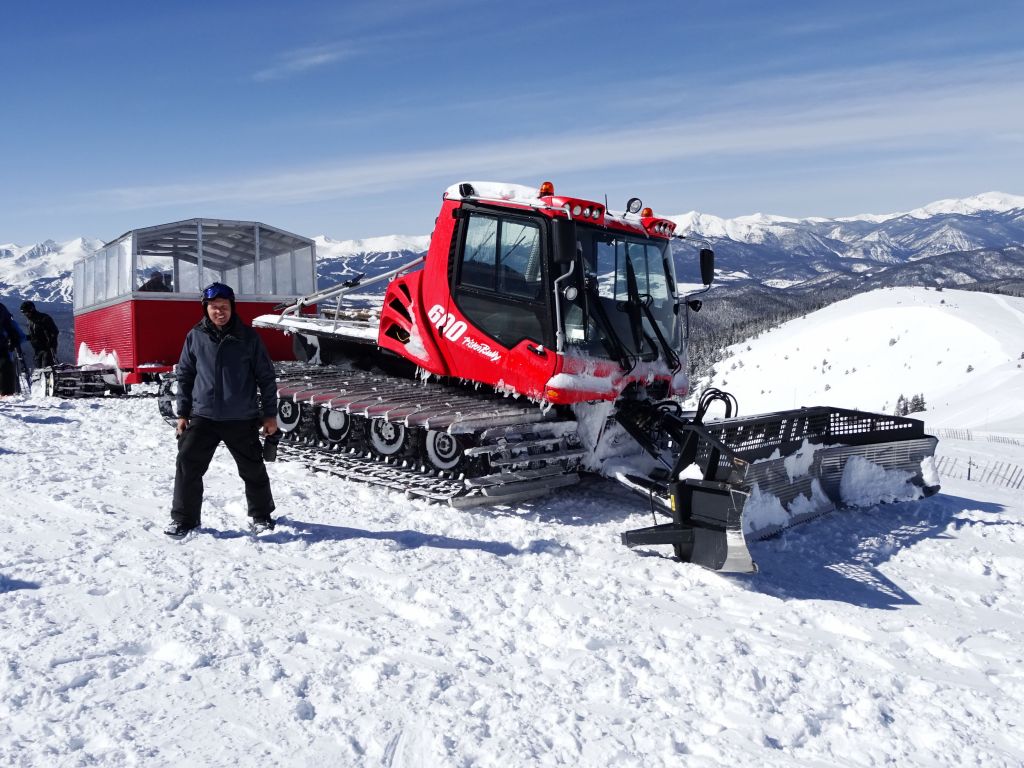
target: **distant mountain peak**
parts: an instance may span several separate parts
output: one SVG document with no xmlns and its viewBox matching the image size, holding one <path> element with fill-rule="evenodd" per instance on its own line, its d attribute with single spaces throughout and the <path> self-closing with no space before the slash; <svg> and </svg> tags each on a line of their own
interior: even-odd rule
<svg viewBox="0 0 1024 768">
<path fill-rule="evenodd" d="M 71 271 L 74 263 L 103 245 L 101 240 L 83 237 L 61 242 L 50 239 L 28 246 L 19 246 L 15 244 L 0 245 L 0 293 L 38 301 L 67 301 L 71 295 Z"/>
<path fill-rule="evenodd" d="M 429 235 L 412 236 L 400 235 L 393 235 L 362 239 L 346 240 L 335 240 L 324 235 L 314 237 L 316 243 L 318 259 L 339 257 L 370 253 L 425 252 L 429 246 Z"/>
<path fill-rule="evenodd" d="M 1002 213 L 1024 208 L 1024 197 L 996 191 L 991 191 L 964 198 L 939 200 L 909 211 L 878 214 L 869 213 L 843 217 L 818 217 L 796 218 L 758 212 L 731 218 L 725 218 L 695 211 L 668 217 L 676 223 L 680 232 L 692 232 L 713 237 L 728 237 L 735 240 L 745 241 L 745 234 L 780 226 L 788 228 L 797 225 L 856 222 L 882 223 L 904 217 L 922 219 L 951 214 L 971 215 L 983 212 Z"/>
<path fill-rule="evenodd" d="M 1006 212 L 1018 209 L 1024 209 L 1024 197 L 1000 192 L 992 191 L 960 199 L 946 199 L 937 201 L 909 212 L 905 214 L 917 218 L 925 218 L 942 214 L 962 214 L 969 215 L 985 211 L 998 212 Z"/>
</svg>

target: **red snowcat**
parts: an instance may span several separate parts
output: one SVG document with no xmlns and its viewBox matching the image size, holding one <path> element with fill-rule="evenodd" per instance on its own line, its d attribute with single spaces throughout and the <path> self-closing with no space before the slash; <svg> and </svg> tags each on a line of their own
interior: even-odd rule
<svg viewBox="0 0 1024 768">
<path fill-rule="evenodd" d="M 679 558 L 717 570 L 743 572 L 755 570 L 746 542 L 841 505 L 844 471 L 852 463 L 865 462 L 905 486 L 904 498 L 933 494 L 939 487 L 931 462 L 936 443 L 917 420 L 822 406 L 739 418 L 731 395 L 714 390 L 703 393 L 695 412 L 681 406 L 688 393 L 686 339 L 687 317 L 702 304 L 678 284 L 670 245 L 676 226 L 632 198 L 621 213 L 609 211 L 604 203 L 557 194 L 548 181 L 536 189 L 510 184 L 463 182 L 446 190 L 426 255 L 389 273 L 320 290 L 254 321 L 254 326 L 291 333 L 305 366 L 281 369 L 279 417 L 286 452 L 298 453 L 321 469 L 460 507 L 523 500 L 580 482 L 581 472 L 597 473 L 618 480 L 672 520 L 622 534 L 626 545 L 671 545 Z M 349 311 L 348 303 L 374 283 L 387 283 L 382 302 L 368 314 Z M 713 281 L 713 252 L 705 247 L 698 252 L 705 291 Z M 707 410 L 718 402 L 726 418 L 707 419 Z M 758 502 L 744 510 L 753 489 Z"/>
</svg>

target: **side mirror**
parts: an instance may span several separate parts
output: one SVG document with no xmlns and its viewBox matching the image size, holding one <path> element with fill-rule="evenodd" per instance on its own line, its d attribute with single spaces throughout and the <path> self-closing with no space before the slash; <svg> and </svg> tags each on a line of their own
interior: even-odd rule
<svg viewBox="0 0 1024 768">
<path fill-rule="evenodd" d="M 702 248 L 699 253 L 701 277 L 702 281 L 705 286 L 710 286 L 713 281 L 715 272 L 714 261 L 714 253 L 712 249 L 708 248 Z"/>
<path fill-rule="evenodd" d="M 577 253 L 577 237 L 575 220 L 557 218 L 552 220 L 554 245 L 553 254 L 553 262 L 557 264 L 571 264 Z"/>
</svg>

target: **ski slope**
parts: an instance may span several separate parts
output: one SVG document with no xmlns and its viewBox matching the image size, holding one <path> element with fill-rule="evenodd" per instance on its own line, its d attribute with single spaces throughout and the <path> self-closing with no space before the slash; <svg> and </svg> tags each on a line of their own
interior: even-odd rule
<svg viewBox="0 0 1024 768">
<path fill-rule="evenodd" d="M 619 533 L 651 519 L 643 503 L 599 480 L 539 502 L 475 511 L 455 511 L 281 462 L 270 466 L 280 526 L 259 540 L 247 535 L 241 486 L 228 453 L 220 449 L 207 476 L 203 531 L 182 543 L 164 537 L 176 444 L 152 397 L 70 401 L 41 398 L 0 400 L 0 765 L 35 766 L 323 766 L 876 766 L 1017 766 L 1024 763 L 1024 616 L 1024 500 L 1020 491 L 966 480 L 944 480 L 942 493 L 924 501 L 837 512 L 750 547 L 761 571 L 753 576 L 726 576 L 673 562 L 666 547 L 631 551 L 618 544 Z M 943 451 L 1024 464 L 1024 446 L 975 440 L 940 442 Z M 1024 388 L 1001 393 L 1018 415 L 1024 412 Z"/>
<path fill-rule="evenodd" d="M 923 395 L 927 409 L 924 419 L 930 428 L 963 427 L 994 431 L 1024 432 L 1024 411 L 1020 403 L 1024 382 L 1024 298 L 957 290 L 936 291 L 923 288 L 892 288 L 857 295 L 777 327 L 753 339 L 729 347 L 709 383 L 736 395 L 743 415 L 818 404 L 892 413 L 899 396 Z"/>
</svg>

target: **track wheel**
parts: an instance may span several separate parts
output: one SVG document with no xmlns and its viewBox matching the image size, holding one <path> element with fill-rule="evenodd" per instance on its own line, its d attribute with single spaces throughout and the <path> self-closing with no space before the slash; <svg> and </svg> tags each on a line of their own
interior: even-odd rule
<svg viewBox="0 0 1024 768">
<path fill-rule="evenodd" d="M 377 454 L 387 457 L 393 456 L 399 453 L 405 445 L 407 432 L 404 425 L 378 418 L 370 420 L 370 443 L 372 448 Z"/>
<path fill-rule="evenodd" d="M 48 397 L 56 396 L 56 375 L 53 369 L 49 368 L 43 372 L 44 391 L 44 395 Z"/>
<path fill-rule="evenodd" d="M 331 445 L 343 444 L 347 440 L 351 432 L 352 423 L 350 415 L 346 412 L 334 410 L 322 406 L 317 409 L 316 416 L 316 426 L 319 436 Z"/>
<path fill-rule="evenodd" d="M 426 432 L 424 445 L 427 461 L 433 469 L 444 471 L 453 471 L 459 464 L 463 455 L 462 449 L 455 437 L 445 432 L 430 430 Z"/>
<path fill-rule="evenodd" d="M 278 427 L 282 432 L 286 433 L 294 431 L 298 425 L 300 420 L 300 408 L 292 399 L 281 398 L 278 402 L 278 410 L 277 421 Z"/>
</svg>

